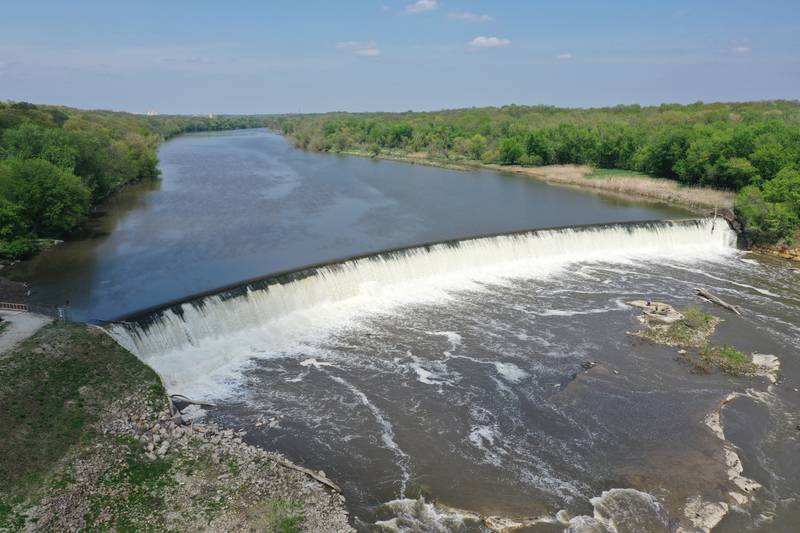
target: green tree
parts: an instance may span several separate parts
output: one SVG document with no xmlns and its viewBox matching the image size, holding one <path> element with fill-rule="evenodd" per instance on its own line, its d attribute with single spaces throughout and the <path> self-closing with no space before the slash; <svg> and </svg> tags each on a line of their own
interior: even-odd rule
<svg viewBox="0 0 800 533">
<path fill-rule="evenodd" d="M 759 188 L 751 185 L 743 188 L 736 196 L 736 212 L 745 222 L 745 236 L 751 241 L 757 243 L 770 243 L 782 240 L 791 241 L 800 225 L 800 215 L 786 203 L 776 203 L 767 201 Z"/>
<path fill-rule="evenodd" d="M 758 171 L 747 159 L 741 158 L 721 158 L 717 163 L 715 169 L 715 174 L 713 182 L 715 186 L 732 190 L 738 190 L 747 185 L 756 184 L 761 181 Z"/>
<path fill-rule="evenodd" d="M 772 141 L 758 146 L 755 150 L 748 158 L 758 170 L 761 176 L 766 180 L 772 179 L 782 168 L 788 164 L 788 159 L 786 150 L 779 142 Z"/>
<path fill-rule="evenodd" d="M 46 161 L 37 159 L 27 160 L 9 159 L 0 164 L 0 187 L 6 200 L 20 206 L 23 223 L 36 235 L 59 237 L 72 230 L 85 220 L 90 204 L 90 192 L 75 175 Z"/>
<path fill-rule="evenodd" d="M 543 130 L 535 130 L 528 133 L 525 140 L 525 151 L 528 156 L 532 158 L 538 157 L 542 164 L 547 164 L 552 163 L 555 158 L 555 152 L 553 144 L 547 133 Z"/>
<path fill-rule="evenodd" d="M 512 165 L 519 164 L 524 152 L 521 144 L 517 139 L 511 138 L 504 138 L 500 144 L 498 151 L 498 162 L 503 165 Z"/>
<path fill-rule="evenodd" d="M 17 127 L 6 131 L 3 135 L 3 144 L 7 157 L 14 157 L 23 159 L 36 158 L 44 159 L 62 168 L 73 171 L 78 157 L 79 151 L 69 133 L 59 129 L 46 128 L 30 123 L 25 123 Z"/>
<path fill-rule="evenodd" d="M 771 180 L 764 184 L 764 197 L 768 202 L 782 203 L 786 203 L 788 207 L 792 209 L 800 216 L 800 172 L 794 167 L 785 167 Z"/>
<path fill-rule="evenodd" d="M 472 159 L 479 160 L 482 158 L 487 148 L 487 139 L 482 135 L 477 133 L 469 139 L 469 154 Z"/>
</svg>

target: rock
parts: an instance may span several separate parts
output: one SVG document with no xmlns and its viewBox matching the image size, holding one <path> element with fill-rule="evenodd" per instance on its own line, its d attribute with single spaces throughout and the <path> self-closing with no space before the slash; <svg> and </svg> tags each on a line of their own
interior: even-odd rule
<svg viewBox="0 0 800 533">
<path fill-rule="evenodd" d="M 644 321 L 665 324 L 671 324 L 681 320 L 685 317 L 670 305 L 665 303 L 641 300 L 629 301 L 629 305 L 639 308 L 643 311 L 643 317 Z"/>
<path fill-rule="evenodd" d="M 164 440 L 162 444 L 159 448 L 157 454 L 160 456 L 164 456 L 167 452 L 170 446 L 169 442 Z"/>
<path fill-rule="evenodd" d="M 707 532 L 714 528 L 722 519 L 729 510 L 729 506 L 723 502 L 708 502 L 704 501 L 698 496 L 690 499 L 684 508 L 684 513 L 694 527 Z"/>
<path fill-rule="evenodd" d="M 757 368 L 756 374 L 767 378 L 772 383 L 776 383 L 778 379 L 778 375 L 780 368 L 780 361 L 776 356 L 767 354 L 752 354 L 752 362 Z"/>
<path fill-rule="evenodd" d="M 730 492 L 729 494 L 736 505 L 740 505 L 738 506 L 744 505 L 748 502 L 748 498 L 744 495 L 740 493 L 736 492 Z"/>
</svg>

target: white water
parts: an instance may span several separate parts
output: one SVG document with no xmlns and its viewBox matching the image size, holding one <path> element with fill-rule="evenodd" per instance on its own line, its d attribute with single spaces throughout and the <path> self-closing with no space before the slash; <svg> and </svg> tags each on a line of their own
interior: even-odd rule
<svg viewBox="0 0 800 533">
<path fill-rule="evenodd" d="M 171 391 L 207 397 L 219 396 L 229 392 L 228 383 L 248 361 L 254 358 L 281 357 L 307 347 L 308 343 L 344 325 L 356 325 L 355 320 L 364 314 L 387 313 L 398 305 L 448 298 L 453 290 L 479 290 L 484 282 L 502 283 L 505 278 L 546 276 L 579 262 L 624 262 L 634 259 L 668 258 L 672 260 L 719 257 L 734 251 L 735 235 L 724 221 L 707 219 L 549 230 L 475 239 L 396 251 L 318 268 L 302 279 L 269 285 L 266 289 L 250 290 L 238 297 L 209 296 L 198 302 L 182 304 L 180 314 L 170 309 L 157 314 L 146 326 L 132 324 L 111 326 L 111 332 L 116 338 L 159 372 Z M 514 380 L 523 377 L 513 369 L 497 367 L 503 378 Z"/>
</svg>

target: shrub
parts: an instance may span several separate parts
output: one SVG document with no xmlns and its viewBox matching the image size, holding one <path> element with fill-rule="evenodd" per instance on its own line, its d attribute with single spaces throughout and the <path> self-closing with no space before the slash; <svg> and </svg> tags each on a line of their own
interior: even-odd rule
<svg viewBox="0 0 800 533">
<path fill-rule="evenodd" d="M 498 152 L 498 162 L 503 165 L 512 165 L 519 164 L 524 152 L 521 144 L 516 139 L 510 138 L 504 138 L 500 145 Z"/>
</svg>

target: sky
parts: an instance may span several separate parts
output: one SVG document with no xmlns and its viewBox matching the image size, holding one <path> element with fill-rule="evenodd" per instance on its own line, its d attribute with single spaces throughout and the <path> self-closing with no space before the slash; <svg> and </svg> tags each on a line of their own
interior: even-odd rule
<svg viewBox="0 0 800 533">
<path fill-rule="evenodd" d="M 120 1 L 4 0 L 0 18 L 0 99 L 139 112 L 195 114 L 421 110 L 511 104 L 539 104 L 574 107 L 800 98 L 800 3 L 796 0 L 657 1 L 653 0 L 596 1 L 342 0 L 207 1 L 203 0 Z"/>
</svg>

